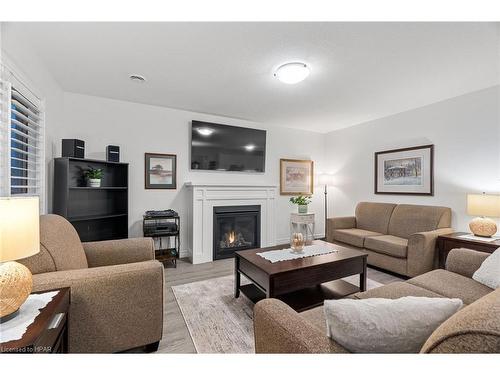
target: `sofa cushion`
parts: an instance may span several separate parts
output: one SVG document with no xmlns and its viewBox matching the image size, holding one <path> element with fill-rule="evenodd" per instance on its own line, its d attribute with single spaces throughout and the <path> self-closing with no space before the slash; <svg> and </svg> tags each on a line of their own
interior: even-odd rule
<svg viewBox="0 0 500 375">
<path fill-rule="evenodd" d="M 470 304 L 489 293 L 492 292 L 492 289 L 476 281 L 458 274 L 444 270 L 437 269 L 411 279 L 406 282 L 421 287 L 450 298 L 459 298 L 466 304 Z"/>
<path fill-rule="evenodd" d="M 400 258 L 407 258 L 408 240 L 403 238 L 390 235 L 381 235 L 383 236 L 368 237 L 365 239 L 364 246 L 365 248 L 384 254 Z"/>
<path fill-rule="evenodd" d="M 411 235 L 420 232 L 426 232 L 441 228 L 448 228 L 451 224 L 451 209 L 446 207 L 433 206 L 413 205 L 400 204 L 395 207 L 391 216 L 388 228 L 388 234 L 399 237 L 407 238 Z"/>
<path fill-rule="evenodd" d="M 421 352 L 428 353 L 500 353 L 500 289 L 497 289 L 456 313 L 435 330 L 423 346 Z"/>
<path fill-rule="evenodd" d="M 355 213 L 356 221 L 356 227 L 359 229 L 386 234 L 388 233 L 388 226 L 393 211 L 396 206 L 395 204 L 385 203 L 361 202 L 356 207 Z"/>
<path fill-rule="evenodd" d="M 334 240 L 342 242 L 358 247 L 363 247 L 364 245 L 365 238 L 372 236 L 378 236 L 382 234 L 380 233 L 374 232 L 366 230 L 359 229 L 353 228 L 355 229 L 338 229 L 333 231 L 333 236 Z"/>
<path fill-rule="evenodd" d="M 318 306 L 320 307 L 313 308 L 300 313 L 300 315 L 304 318 L 310 323 L 316 327 L 322 332 L 326 332 L 326 321 L 324 313 L 324 309 L 323 306 Z"/>
<path fill-rule="evenodd" d="M 389 284 L 376 288 L 363 292 L 359 292 L 351 296 L 351 298 L 359 299 L 374 298 L 382 298 L 395 299 L 407 296 L 426 297 L 431 297 L 440 298 L 444 296 L 431 291 L 405 282 L 394 282 Z"/>
<path fill-rule="evenodd" d="M 42 215 L 40 218 L 40 242 L 41 246 L 45 247 L 50 254 L 54 262 L 57 271 L 88 268 L 88 265 L 84 250 L 78 235 L 75 229 L 67 220 L 60 216 L 59 215 Z"/>
</svg>

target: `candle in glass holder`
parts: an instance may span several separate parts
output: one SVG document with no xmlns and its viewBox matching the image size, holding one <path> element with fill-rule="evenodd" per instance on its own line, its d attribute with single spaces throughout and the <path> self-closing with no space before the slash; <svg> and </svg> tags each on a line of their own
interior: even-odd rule
<svg viewBox="0 0 500 375">
<path fill-rule="evenodd" d="M 291 249 L 296 252 L 300 252 L 303 250 L 305 243 L 304 237 L 302 233 L 293 233 L 291 239 Z"/>
</svg>

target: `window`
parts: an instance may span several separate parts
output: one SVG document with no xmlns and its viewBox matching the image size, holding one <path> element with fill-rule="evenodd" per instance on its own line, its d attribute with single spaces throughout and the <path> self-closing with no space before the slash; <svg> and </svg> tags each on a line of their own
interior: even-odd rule
<svg viewBox="0 0 500 375">
<path fill-rule="evenodd" d="M 14 73 L 4 67 L 0 89 L 0 120 L 0 140 L 1 144 L 0 153 L 1 196 L 39 196 L 43 213 L 44 201 L 44 120 L 44 116 L 40 99 L 27 88 L 25 84 L 20 81 Z"/>
</svg>

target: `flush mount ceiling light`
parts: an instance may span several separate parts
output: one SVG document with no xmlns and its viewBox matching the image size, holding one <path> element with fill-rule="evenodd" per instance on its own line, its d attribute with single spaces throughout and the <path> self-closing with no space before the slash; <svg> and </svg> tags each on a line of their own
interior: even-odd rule
<svg viewBox="0 0 500 375">
<path fill-rule="evenodd" d="M 252 144 L 247 144 L 249 145 L 245 145 L 244 148 L 248 151 L 252 151 L 254 150 L 256 146 Z"/>
<path fill-rule="evenodd" d="M 203 136 L 209 136 L 214 132 L 213 129 L 208 128 L 204 127 L 206 128 L 198 128 L 196 129 L 199 134 Z"/>
<path fill-rule="evenodd" d="M 291 63 L 287 63 L 282 65 L 278 67 L 274 75 L 277 79 L 284 83 L 289 84 L 295 84 L 304 80 L 308 76 L 310 72 L 309 67 L 305 63 L 299 62 L 293 62 Z"/>
<path fill-rule="evenodd" d="M 141 83 L 146 81 L 145 77 L 140 75 L 134 74 L 133 74 L 129 76 L 130 80 L 134 81 L 135 82 L 139 82 Z"/>
</svg>

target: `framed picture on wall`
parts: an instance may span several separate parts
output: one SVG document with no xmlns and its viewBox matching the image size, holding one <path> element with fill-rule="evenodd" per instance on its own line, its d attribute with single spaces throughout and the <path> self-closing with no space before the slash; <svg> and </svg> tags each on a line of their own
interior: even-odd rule
<svg viewBox="0 0 500 375">
<path fill-rule="evenodd" d="M 176 189 L 176 155 L 172 154 L 145 153 L 145 189 Z"/>
<path fill-rule="evenodd" d="M 375 153 L 375 194 L 392 194 L 415 195 L 433 195 L 433 169 L 434 145 L 421 146 L 384 151 Z"/>
<path fill-rule="evenodd" d="M 313 195 L 313 187 L 314 161 L 309 160 L 280 159 L 280 195 Z"/>
</svg>

